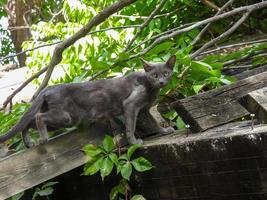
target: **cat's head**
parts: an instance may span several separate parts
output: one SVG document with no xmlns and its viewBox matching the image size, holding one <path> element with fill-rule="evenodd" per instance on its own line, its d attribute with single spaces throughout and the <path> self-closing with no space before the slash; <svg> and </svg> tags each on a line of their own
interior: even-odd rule
<svg viewBox="0 0 267 200">
<path fill-rule="evenodd" d="M 168 83 L 171 79 L 173 73 L 173 69 L 176 61 L 176 57 L 177 56 L 173 55 L 166 61 L 168 62 L 160 63 L 151 63 L 141 59 L 147 77 L 153 87 L 158 88 L 162 88 L 168 84 Z"/>
</svg>

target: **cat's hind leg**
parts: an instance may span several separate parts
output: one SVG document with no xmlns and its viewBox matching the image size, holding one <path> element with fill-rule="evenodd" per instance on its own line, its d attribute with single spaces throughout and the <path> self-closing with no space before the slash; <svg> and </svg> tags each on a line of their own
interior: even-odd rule
<svg viewBox="0 0 267 200">
<path fill-rule="evenodd" d="M 38 131 L 40 135 L 40 139 L 39 142 L 42 143 L 48 141 L 48 137 L 47 126 L 52 127 L 55 129 L 57 129 L 67 127 L 74 125 L 70 114 L 67 112 L 63 111 L 60 109 L 53 109 L 43 113 L 37 113 L 35 117 L 36 119 L 36 124 Z"/>
<path fill-rule="evenodd" d="M 31 147 L 35 146 L 34 142 L 32 141 L 28 133 L 28 131 L 29 127 L 27 127 L 21 132 L 22 140 L 23 142 L 25 147 L 27 148 L 31 148 Z"/>
</svg>

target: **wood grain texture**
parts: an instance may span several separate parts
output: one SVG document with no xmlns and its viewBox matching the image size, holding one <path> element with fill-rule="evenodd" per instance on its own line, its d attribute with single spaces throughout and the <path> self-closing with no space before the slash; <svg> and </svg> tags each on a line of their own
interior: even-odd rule
<svg viewBox="0 0 267 200">
<path fill-rule="evenodd" d="M 203 131 L 216 126 L 221 125 L 249 114 L 249 112 L 237 101 L 242 97 L 253 91 L 263 87 L 267 85 L 267 72 L 264 72 L 239 81 L 233 84 L 224 86 L 220 88 L 216 89 L 177 101 L 172 103 L 172 107 L 176 110 L 186 123 L 190 125 L 191 131 L 196 132 Z"/>
<path fill-rule="evenodd" d="M 238 80 L 241 80 L 257 74 L 262 73 L 266 71 L 267 71 L 267 65 L 263 65 L 265 66 L 258 67 L 253 69 L 247 70 L 241 73 L 234 75 Z"/>
<path fill-rule="evenodd" d="M 41 183 L 50 179 L 84 164 L 88 159 L 80 150 L 86 143 L 98 143 L 102 141 L 103 135 L 99 134 L 101 130 L 98 131 L 93 131 L 89 134 L 81 132 L 79 133 L 69 133 L 56 138 L 43 145 L 40 145 L 33 148 L 22 151 L 0 160 L 0 200 L 3 200 L 11 196 Z"/>
<path fill-rule="evenodd" d="M 265 87 L 251 92 L 243 98 L 241 100 L 242 105 L 251 113 L 255 114 L 256 116 L 256 117 L 260 123 L 267 123 L 267 87 Z"/>
<path fill-rule="evenodd" d="M 71 170 L 84 164 L 88 159 L 80 149 L 86 144 L 90 143 L 99 144 L 103 139 L 105 134 L 112 134 L 111 127 L 107 121 L 102 121 L 88 125 L 85 123 L 83 127 L 83 131 L 75 131 L 59 136 L 56 138 L 52 139 L 46 144 L 37 146 L 33 148 L 25 150 L 7 157 L 0 159 L 0 200 L 5 199 L 20 192 L 33 187 L 41 183 Z M 155 134 L 154 128 L 141 112 L 138 118 L 136 136 L 145 137 L 149 135 Z M 123 124 L 119 119 L 117 122 L 121 133 L 125 133 L 125 128 Z M 127 143 L 126 138 L 123 138 L 125 146 Z"/>
</svg>

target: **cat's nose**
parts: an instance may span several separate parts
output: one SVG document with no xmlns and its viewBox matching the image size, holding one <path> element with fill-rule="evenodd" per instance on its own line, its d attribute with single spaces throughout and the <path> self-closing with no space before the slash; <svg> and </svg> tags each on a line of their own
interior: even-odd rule
<svg viewBox="0 0 267 200">
<path fill-rule="evenodd" d="M 160 85 L 163 86 L 164 84 L 164 82 L 162 81 L 160 81 Z"/>
</svg>

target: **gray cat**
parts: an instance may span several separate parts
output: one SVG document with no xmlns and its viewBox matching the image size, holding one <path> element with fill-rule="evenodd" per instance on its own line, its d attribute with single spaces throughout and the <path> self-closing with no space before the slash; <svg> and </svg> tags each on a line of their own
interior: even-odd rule
<svg viewBox="0 0 267 200">
<path fill-rule="evenodd" d="M 14 136 L 16 133 L 21 132 L 24 143 L 26 147 L 31 147 L 34 145 L 27 133 L 29 128 L 37 129 L 40 135 L 40 143 L 45 143 L 48 139 L 48 131 L 66 127 L 71 127 L 78 124 L 82 119 L 97 120 L 108 119 L 113 124 L 115 116 L 124 115 L 127 139 L 130 144 L 142 143 L 142 139 L 136 139 L 135 135 L 136 119 L 139 112 L 145 112 L 147 117 L 153 122 L 159 133 L 169 133 L 173 132 L 173 127 L 161 128 L 151 115 L 149 109 L 155 101 L 160 89 L 166 85 L 171 78 L 176 60 L 176 58 L 173 54 L 166 63 L 150 63 L 141 59 L 145 71 L 133 72 L 126 76 L 122 77 L 77 83 L 61 84 L 48 87 L 41 91 L 30 107 L 28 111 L 24 114 L 20 120 L 7 134 L 0 137 L 1 143 Z"/>
</svg>

